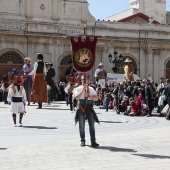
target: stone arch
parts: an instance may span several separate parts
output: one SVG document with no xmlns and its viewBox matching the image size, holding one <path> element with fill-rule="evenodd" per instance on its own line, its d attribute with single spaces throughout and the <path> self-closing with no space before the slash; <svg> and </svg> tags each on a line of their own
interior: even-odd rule
<svg viewBox="0 0 170 170">
<path fill-rule="evenodd" d="M 119 68 L 117 73 L 124 74 L 124 67 L 125 65 L 124 60 L 125 62 L 126 58 L 130 58 L 128 59 L 132 60 L 132 64 L 135 69 L 135 74 L 138 74 L 139 66 L 139 65 L 136 59 L 133 55 L 126 53 L 122 53 L 123 58 L 123 62 L 121 62 L 117 63 L 118 68 Z"/>
<path fill-rule="evenodd" d="M 19 69 L 22 69 L 22 67 L 24 63 L 24 57 L 23 57 L 24 55 L 22 53 L 15 49 L 6 49 L 1 51 L 0 52 L 0 80 L 1 78 L 1 81 L 3 76 L 8 74 L 8 72 L 9 72 L 15 67 Z"/>
<path fill-rule="evenodd" d="M 170 79 L 170 56 L 165 62 L 165 77 L 166 79 Z"/>
<path fill-rule="evenodd" d="M 60 65 L 62 60 L 64 60 L 68 57 L 66 56 L 70 56 L 71 58 L 72 52 L 71 51 L 67 51 L 63 53 L 58 59 L 57 63 Z M 62 63 L 64 64 L 63 61 Z M 67 65 L 67 64 L 66 63 L 66 65 Z"/>
<path fill-rule="evenodd" d="M 4 56 L 6 54 L 17 56 L 21 63 L 19 64 L 23 64 L 24 62 L 25 55 L 23 53 L 16 49 L 12 48 L 8 48 L 8 49 L 1 50 L 0 53 L 0 57 Z M 9 54 L 10 53 L 12 54 Z"/>
<path fill-rule="evenodd" d="M 68 63 L 68 61 L 72 60 L 72 56 L 70 55 L 65 56 L 62 60 L 61 59 L 60 66 L 63 65 L 67 65 Z"/>
<path fill-rule="evenodd" d="M 68 52 L 63 53 L 59 58 L 57 62 L 58 62 L 59 68 L 58 66 L 59 70 L 59 74 L 61 76 L 59 77 L 59 81 L 65 82 L 66 81 L 65 76 L 66 69 L 68 68 L 68 61 L 72 60 L 72 52 L 70 51 L 66 51 Z"/>
</svg>

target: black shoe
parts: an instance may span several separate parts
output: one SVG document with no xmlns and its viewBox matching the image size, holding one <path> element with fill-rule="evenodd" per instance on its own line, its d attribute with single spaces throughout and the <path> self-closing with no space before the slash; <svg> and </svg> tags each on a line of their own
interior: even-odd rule
<svg viewBox="0 0 170 170">
<path fill-rule="evenodd" d="M 39 109 L 43 109 L 40 107 L 36 108 Z"/>
<path fill-rule="evenodd" d="M 94 148 L 99 146 L 99 144 L 95 142 L 91 144 L 91 147 L 95 147 Z"/>
<path fill-rule="evenodd" d="M 80 146 L 83 147 L 85 146 L 85 141 L 81 141 L 81 142 Z"/>
</svg>

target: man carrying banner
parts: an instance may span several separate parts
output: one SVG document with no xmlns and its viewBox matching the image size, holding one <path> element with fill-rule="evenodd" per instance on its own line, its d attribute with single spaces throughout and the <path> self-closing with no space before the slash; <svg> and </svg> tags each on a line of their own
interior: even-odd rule
<svg viewBox="0 0 170 170">
<path fill-rule="evenodd" d="M 87 72 L 93 68 L 95 60 L 96 45 L 97 41 L 97 37 L 94 37 L 94 41 L 90 40 L 90 37 L 86 37 L 85 41 L 81 41 L 81 37 L 78 37 L 78 41 L 74 41 L 73 37 L 72 36 L 71 41 L 73 54 L 72 58 L 73 60 L 74 68 L 78 71 L 83 73 L 81 77 L 82 85 L 81 85 L 76 88 L 75 87 L 74 96 L 77 98 L 78 102 L 78 108 L 76 113 L 75 120 L 76 124 L 79 120 L 79 130 L 81 141 L 81 147 L 85 146 L 85 120 L 88 119 L 89 127 L 90 128 L 91 144 L 92 147 L 97 147 L 100 145 L 96 143 L 95 132 L 94 123 L 95 121 L 99 123 L 98 117 L 97 116 L 93 108 L 94 101 L 98 101 L 98 97 L 96 92 L 93 88 L 88 86 L 87 79 L 88 75 Z"/>
<path fill-rule="evenodd" d="M 91 140 L 91 146 L 94 147 L 98 147 L 99 145 L 100 144 L 96 143 L 95 133 L 95 129 L 94 125 L 95 121 L 99 123 L 97 116 L 93 108 L 94 102 L 98 100 L 97 92 L 94 89 L 94 88 L 88 86 L 86 82 L 87 77 L 85 76 L 87 75 L 82 75 L 81 77 L 82 85 L 81 85 L 75 89 L 75 97 L 77 98 L 79 105 L 78 103 L 79 108 L 77 110 L 77 122 L 79 119 L 79 130 L 81 141 L 81 145 L 82 147 L 85 146 L 85 121 L 87 118 L 89 125 Z"/>
</svg>

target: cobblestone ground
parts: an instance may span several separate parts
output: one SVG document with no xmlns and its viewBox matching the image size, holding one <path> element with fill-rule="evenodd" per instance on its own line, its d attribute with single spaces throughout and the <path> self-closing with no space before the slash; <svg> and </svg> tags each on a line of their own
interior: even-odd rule
<svg viewBox="0 0 170 170">
<path fill-rule="evenodd" d="M 164 118 L 155 116 L 149 117 L 130 117 L 122 115 L 118 115 L 112 110 L 105 112 L 105 110 L 96 108 L 96 112 L 100 120 L 100 125 L 96 124 L 96 137 L 100 147 L 96 149 L 90 148 L 90 139 L 89 135 L 88 124 L 86 123 L 86 147 L 80 147 L 80 141 L 78 129 L 78 125 L 75 126 L 74 119 L 75 113 L 71 113 L 68 106 L 66 106 L 65 102 L 56 102 L 49 106 L 44 104 L 42 110 L 36 109 L 37 105 L 26 106 L 27 112 L 23 120 L 23 127 L 13 127 L 13 124 L 11 115 L 8 111 L 8 106 L 0 102 L 0 169 L 1 170 L 92 170 L 156 170 L 170 170 L 170 122 Z"/>
</svg>

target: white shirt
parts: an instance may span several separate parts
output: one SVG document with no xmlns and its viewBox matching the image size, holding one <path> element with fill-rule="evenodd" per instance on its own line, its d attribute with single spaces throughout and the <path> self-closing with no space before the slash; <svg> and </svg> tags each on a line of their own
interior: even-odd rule
<svg viewBox="0 0 170 170">
<path fill-rule="evenodd" d="M 34 65 L 34 66 L 33 70 L 28 74 L 31 75 L 35 74 L 38 66 L 38 61 L 42 61 L 43 60 L 38 60 Z M 44 65 L 44 70 L 43 71 L 46 76 L 47 70 L 45 66 L 45 62 Z"/>
<path fill-rule="evenodd" d="M 81 85 L 77 87 L 74 92 L 75 97 L 77 97 L 82 91 L 84 87 L 85 86 Z M 91 97 L 92 96 L 97 95 L 97 93 L 94 89 L 93 87 L 89 87 L 89 92 Z M 83 92 L 79 99 L 85 99 Z M 93 100 L 89 98 L 88 98 L 88 100 Z"/>
</svg>

